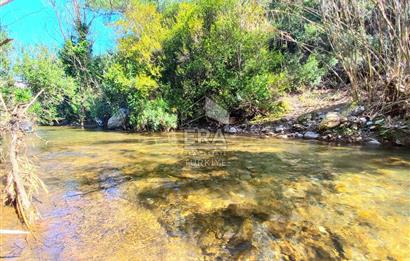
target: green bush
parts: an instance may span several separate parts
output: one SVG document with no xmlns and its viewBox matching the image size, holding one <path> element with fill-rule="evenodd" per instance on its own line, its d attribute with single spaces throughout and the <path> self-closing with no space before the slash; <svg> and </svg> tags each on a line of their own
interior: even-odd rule
<svg viewBox="0 0 410 261">
<path fill-rule="evenodd" d="M 229 111 L 234 114 L 240 112 L 240 116 L 251 117 L 257 113 L 264 113 L 270 108 L 276 94 L 286 88 L 277 85 L 280 72 L 277 69 L 282 61 L 283 57 L 269 51 L 269 41 L 272 29 L 268 21 L 263 7 L 255 2 L 241 5 L 239 1 L 228 1 L 208 0 L 179 4 L 166 11 L 164 15 L 167 21 L 171 20 L 169 37 L 163 41 L 163 56 L 161 60 L 163 65 L 162 80 L 165 85 L 170 86 L 166 91 L 166 96 L 172 106 L 176 107 L 180 115 L 187 119 L 198 118 L 202 112 L 203 101 L 205 97 L 209 97 L 225 107 Z"/>
<path fill-rule="evenodd" d="M 169 108 L 167 103 L 162 99 L 157 99 L 146 102 L 139 112 L 132 112 L 130 116 L 130 123 L 136 130 L 141 131 L 168 131 L 177 127 L 177 117 L 175 114 L 169 113 Z"/>
<path fill-rule="evenodd" d="M 291 83 L 291 90 L 296 91 L 301 90 L 305 87 L 315 87 L 322 83 L 323 78 L 331 73 L 331 69 L 336 65 L 335 53 L 330 52 L 331 48 L 328 38 L 323 29 L 323 21 L 320 12 L 320 2 L 316 0 L 298 0 L 294 1 L 288 0 L 273 0 L 269 7 L 272 11 L 271 22 L 276 29 L 277 33 L 273 39 L 273 48 L 280 51 L 285 58 L 283 65 L 287 72 Z"/>
<path fill-rule="evenodd" d="M 45 48 L 40 48 L 32 55 L 24 54 L 22 60 L 17 64 L 16 69 L 23 79 L 28 84 L 31 94 L 35 94 L 44 89 L 44 92 L 39 96 L 38 101 L 41 106 L 36 110 L 38 121 L 42 124 L 51 124 L 60 118 L 66 118 L 66 115 L 62 114 L 59 108 L 65 103 L 69 104 L 73 104 L 75 91 L 77 87 L 73 79 L 65 74 L 63 66 L 60 60 L 48 50 Z M 20 98 L 27 97 L 28 93 L 24 91 L 17 91 L 18 97 Z"/>
</svg>

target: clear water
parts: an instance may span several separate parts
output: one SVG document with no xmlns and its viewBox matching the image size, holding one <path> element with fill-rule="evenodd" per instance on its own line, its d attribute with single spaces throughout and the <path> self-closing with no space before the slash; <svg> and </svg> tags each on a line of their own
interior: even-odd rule
<svg viewBox="0 0 410 261">
<path fill-rule="evenodd" d="M 254 137 L 212 136 L 178 133 L 152 134 L 130 134 L 114 132 L 86 131 L 68 128 L 41 128 L 37 134 L 44 140 L 34 139 L 32 153 L 36 158 L 39 175 L 47 185 L 49 194 L 41 194 L 36 203 L 43 217 L 35 225 L 34 233 L 27 236 L 1 235 L 1 257 L 13 257 L 18 260 L 410 260 L 410 151 L 403 149 L 388 149 L 345 146 L 333 146 L 307 142 Z M 11 208 L 2 207 L 0 228 L 21 229 Z"/>
</svg>

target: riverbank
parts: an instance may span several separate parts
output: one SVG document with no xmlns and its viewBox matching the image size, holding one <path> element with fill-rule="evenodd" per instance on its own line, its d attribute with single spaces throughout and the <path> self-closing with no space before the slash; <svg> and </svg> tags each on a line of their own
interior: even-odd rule
<svg viewBox="0 0 410 261">
<path fill-rule="evenodd" d="M 336 90 L 332 89 L 316 89 L 314 90 L 307 90 L 299 94 L 285 96 L 281 101 L 287 109 L 285 113 L 266 116 L 243 122 L 231 118 L 232 124 L 221 125 L 213 121 L 209 121 L 178 128 L 180 130 L 205 129 L 212 132 L 216 132 L 222 129 L 224 133 L 232 135 L 267 137 L 273 137 L 285 139 L 298 139 L 315 140 L 338 144 L 349 144 L 379 146 L 384 145 L 410 147 L 410 118 L 405 119 L 401 116 L 384 115 L 369 107 L 364 103 L 358 103 L 353 101 L 347 89 Z M 99 128 L 111 130 L 129 130 L 127 126 L 128 116 L 125 108 L 116 115 L 111 116 L 106 124 L 99 120 L 95 123 L 90 124 L 85 128 Z M 81 126 L 69 124 L 79 128 Z"/>
<path fill-rule="evenodd" d="M 401 117 L 388 116 L 380 114 L 363 104 L 359 104 L 352 101 L 347 91 L 328 90 L 323 90 L 307 91 L 302 94 L 285 97 L 283 102 L 289 105 L 290 109 L 280 117 L 272 119 L 268 117 L 255 120 L 247 123 L 233 124 L 224 126 L 223 129 L 225 133 L 237 135 L 253 135 L 265 137 L 274 137 L 286 139 L 300 139 L 317 140 L 327 142 L 343 144 L 356 144 L 377 146 L 382 144 L 399 146 L 410 147 L 410 119 L 405 120 Z M 215 131 L 218 127 L 209 127 L 209 130 Z"/>
</svg>

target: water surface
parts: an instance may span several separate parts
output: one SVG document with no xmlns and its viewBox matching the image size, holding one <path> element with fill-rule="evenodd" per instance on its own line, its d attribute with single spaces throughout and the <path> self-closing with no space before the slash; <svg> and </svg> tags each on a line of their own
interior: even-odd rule
<svg viewBox="0 0 410 261">
<path fill-rule="evenodd" d="M 89 131 L 67 128 L 41 128 L 37 133 L 42 139 L 34 138 L 32 152 L 39 167 L 38 172 L 50 192 L 39 197 L 36 203 L 42 215 L 35 227 L 35 236 L 1 236 L 1 256 L 19 260 L 408 260 L 410 253 L 410 152 L 403 149 L 380 149 L 360 147 L 334 146 L 298 141 L 228 136 L 225 141 L 220 135 L 211 144 L 212 137 L 197 137 L 180 133 L 152 134 L 130 134 L 114 132 Z M 13 210 L 3 207 L 1 213 L 1 228 L 18 229 Z"/>
</svg>

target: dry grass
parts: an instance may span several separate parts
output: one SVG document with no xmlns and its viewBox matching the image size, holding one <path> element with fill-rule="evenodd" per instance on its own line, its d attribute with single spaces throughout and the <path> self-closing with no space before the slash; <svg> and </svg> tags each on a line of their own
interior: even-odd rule
<svg viewBox="0 0 410 261">
<path fill-rule="evenodd" d="M 350 105 L 353 101 L 352 97 L 347 89 L 307 89 L 301 93 L 297 94 L 288 94 L 282 98 L 282 102 L 286 108 L 285 112 L 281 114 L 277 114 L 269 115 L 257 118 L 251 122 L 254 124 L 261 124 L 276 121 L 282 118 L 296 118 L 303 114 L 310 113 L 316 111 L 330 111 L 334 109 Z"/>
<path fill-rule="evenodd" d="M 410 95 L 410 5 L 408 1 L 386 0 L 369 0 L 365 1 L 357 0 L 331 0 L 322 2 L 320 13 L 323 19 L 324 29 L 328 37 L 333 50 L 348 76 L 355 100 L 367 100 L 372 107 L 377 109 L 384 114 L 408 114 Z"/>
</svg>

